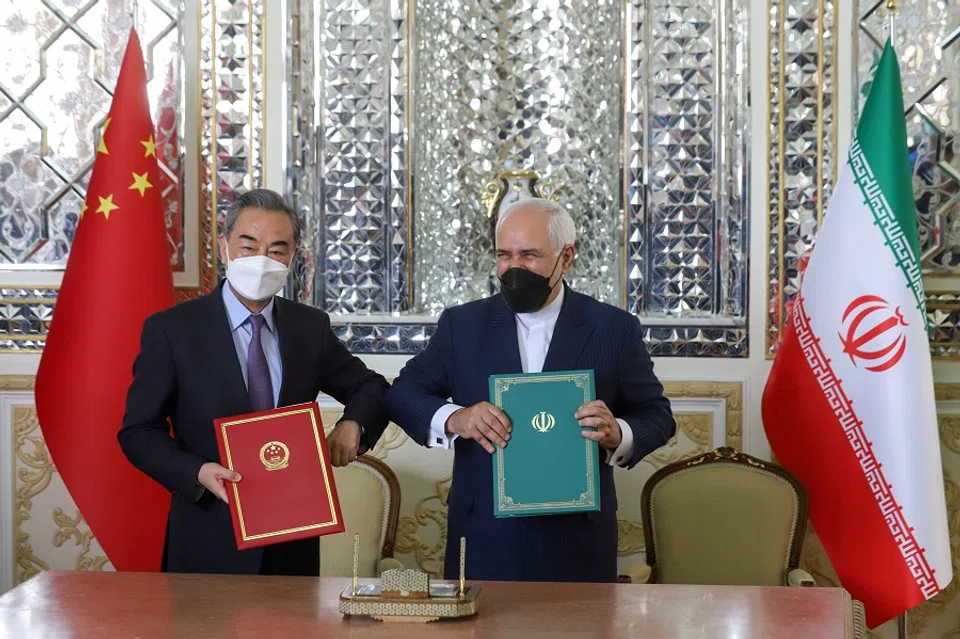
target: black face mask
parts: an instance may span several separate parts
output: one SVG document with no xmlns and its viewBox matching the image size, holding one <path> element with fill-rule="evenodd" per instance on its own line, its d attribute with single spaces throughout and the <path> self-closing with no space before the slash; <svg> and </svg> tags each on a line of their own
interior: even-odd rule
<svg viewBox="0 0 960 639">
<path fill-rule="evenodd" d="M 509 308 L 516 313 L 530 313 L 538 310 L 543 306 L 550 294 L 552 289 L 550 282 L 562 255 L 562 252 L 548 278 L 523 268 L 515 267 L 508 269 L 500 278 L 501 292 Z"/>
</svg>

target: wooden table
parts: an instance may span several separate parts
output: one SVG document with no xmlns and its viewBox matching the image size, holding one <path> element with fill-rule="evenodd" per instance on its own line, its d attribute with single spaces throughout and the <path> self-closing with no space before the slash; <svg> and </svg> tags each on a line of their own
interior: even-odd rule
<svg viewBox="0 0 960 639">
<path fill-rule="evenodd" d="M 0 597 L 0 637 L 95 637 L 99 639 L 163 637 L 260 637 L 305 639 L 311 637 L 413 638 L 516 637 L 523 639 L 553 639 L 649 637 L 668 638 L 707 637 L 712 639 L 758 637 L 853 638 L 850 597 L 843 589 L 813 588 L 602 584 L 598 585 L 565 584 L 483 583 L 481 612 L 473 618 L 418 624 L 385 623 L 358 617 L 344 618 L 338 611 L 338 596 L 351 580 L 337 578 L 276 577 L 58 571 L 44 572 Z"/>
</svg>

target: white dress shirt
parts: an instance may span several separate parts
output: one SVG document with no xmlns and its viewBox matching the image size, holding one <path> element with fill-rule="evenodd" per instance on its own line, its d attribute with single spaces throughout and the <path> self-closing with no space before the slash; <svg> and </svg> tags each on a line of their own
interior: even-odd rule
<svg viewBox="0 0 960 639">
<path fill-rule="evenodd" d="M 542 309 L 531 313 L 515 313 L 518 335 L 518 342 L 523 373 L 537 373 L 542 371 L 547 354 L 564 298 L 564 288 L 562 284 L 559 293 L 555 299 Z M 431 438 L 428 442 L 429 446 L 447 449 L 451 447 L 457 436 L 445 434 L 446 419 L 462 406 L 448 402 L 436 412 L 431 421 Z M 608 465 L 621 464 L 632 456 L 633 448 L 633 435 L 631 427 L 623 420 L 618 418 L 622 436 L 621 443 L 615 451 L 606 450 Z"/>
</svg>

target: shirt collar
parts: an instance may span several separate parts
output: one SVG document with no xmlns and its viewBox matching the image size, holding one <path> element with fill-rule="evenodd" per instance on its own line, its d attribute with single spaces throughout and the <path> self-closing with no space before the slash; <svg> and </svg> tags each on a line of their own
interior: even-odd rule
<svg viewBox="0 0 960 639">
<path fill-rule="evenodd" d="M 251 313 L 237 297 L 228 283 L 224 283 L 222 288 L 223 292 L 223 299 L 232 331 L 236 331 L 241 325 L 249 319 Z M 270 302 L 261 312 L 265 319 L 265 323 L 267 327 L 271 332 L 275 332 L 273 312 L 274 304 L 274 298 L 271 298 Z"/>
<path fill-rule="evenodd" d="M 529 328 L 534 325 L 544 323 L 555 321 L 559 314 L 562 306 L 565 291 L 565 287 L 562 281 L 559 284 L 560 290 L 555 299 L 546 306 L 532 313 L 520 313 L 516 314 L 517 319 L 524 327 Z"/>
</svg>

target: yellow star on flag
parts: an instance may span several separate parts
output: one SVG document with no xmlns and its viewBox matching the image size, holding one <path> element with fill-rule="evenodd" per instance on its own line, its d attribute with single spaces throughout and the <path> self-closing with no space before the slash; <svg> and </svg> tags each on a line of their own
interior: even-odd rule
<svg viewBox="0 0 960 639">
<path fill-rule="evenodd" d="M 100 205 L 96 212 L 103 213 L 106 219 L 108 219 L 111 212 L 119 208 L 120 207 L 112 202 L 113 194 L 110 194 L 107 198 L 99 197 Z"/>
<path fill-rule="evenodd" d="M 88 207 L 86 200 L 84 200 L 82 204 L 81 210 L 80 213 L 80 218 L 82 219 Z"/>
<path fill-rule="evenodd" d="M 105 134 L 108 127 L 110 123 L 110 118 L 108 117 L 105 122 L 102 134 L 100 139 L 98 148 L 98 152 L 108 154 L 108 150 L 105 144 Z"/>
<path fill-rule="evenodd" d="M 147 181 L 148 172 L 139 175 L 134 172 L 132 174 L 135 182 L 128 188 L 132 190 L 135 189 L 139 191 L 142 197 L 143 197 L 147 188 L 152 188 L 153 185 Z"/>
<path fill-rule="evenodd" d="M 155 144 L 154 139 L 152 134 L 147 141 L 141 141 L 141 144 L 145 146 L 145 157 L 153 156 L 156 157 L 155 148 Z"/>
</svg>

